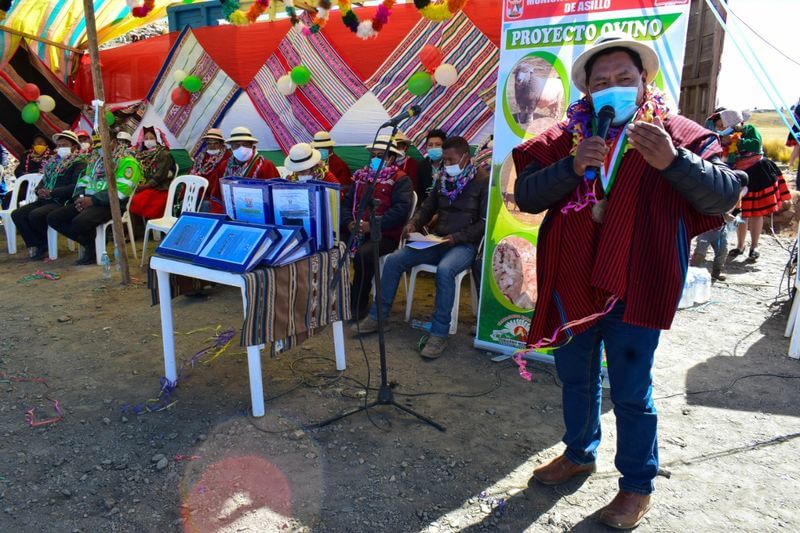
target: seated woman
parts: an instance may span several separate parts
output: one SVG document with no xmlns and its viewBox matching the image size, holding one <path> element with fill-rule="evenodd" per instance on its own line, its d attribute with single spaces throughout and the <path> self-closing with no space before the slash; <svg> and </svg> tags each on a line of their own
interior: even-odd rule
<svg viewBox="0 0 800 533">
<path fill-rule="evenodd" d="M 37 199 L 13 211 L 11 217 L 31 253 L 31 260 L 40 260 L 47 256 L 48 250 L 47 242 L 48 214 L 62 206 L 71 198 L 77 180 L 81 176 L 86 165 L 86 155 L 80 153 L 80 144 L 77 136 L 73 131 L 66 130 L 54 135 L 53 139 L 56 144 L 56 154 L 46 161 L 41 170 L 43 177 L 36 189 Z"/>
<path fill-rule="evenodd" d="M 40 134 L 36 134 L 33 138 L 31 148 L 24 153 L 14 171 L 14 175 L 18 178 L 24 175 L 34 173 L 40 173 L 43 162 L 53 155 L 49 147 L 50 145 L 46 137 Z M 2 209 L 7 209 L 11 198 L 11 192 L 10 188 L 5 188 L 5 181 L 0 186 L 0 198 L 2 205 Z M 22 190 L 19 194 L 24 195 L 26 191 Z M 24 196 L 19 197 L 24 199 Z"/>
<path fill-rule="evenodd" d="M 201 176 L 207 179 L 209 183 L 207 196 L 208 200 L 204 200 L 201 210 L 205 212 L 221 213 L 225 212 L 220 189 L 219 180 L 224 177 L 228 160 L 231 156 L 231 151 L 225 146 L 222 131 L 216 128 L 211 128 L 202 138 L 205 147 L 195 156 L 194 162 L 189 174 Z"/>
<path fill-rule="evenodd" d="M 402 230 L 409 217 L 413 198 L 413 186 L 409 177 L 395 164 L 399 151 L 388 135 L 379 135 L 373 145 L 367 147 L 371 156 L 369 165 L 353 173 L 354 185 L 346 194 L 342 203 L 341 214 L 341 224 L 346 236 L 360 228 L 361 234 L 354 260 L 354 276 L 351 294 L 352 319 L 360 321 L 366 317 L 369 310 L 369 297 L 374 274 L 374 254 L 382 256 L 397 250 Z M 370 214 L 367 208 L 357 217 L 359 205 L 363 195 L 370 183 L 374 183 L 373 198 L 381 202 L 375 213 L 382 216 L 381 239 L 377 247 L 370 239 Z M 376 175 L 375 170 L 379 167 L 383 153 L 389 151 L 385 167 Z"/>
<path fill-rule="evenodd" d="M 169 187 L 174 175 L 175 161 L 170 153 L 168 144 L 162 132 L 151 126 L 146 126 L 142 129 L 137 145 L 136 158 L 142 167 L 143 175 L 143 183 L 138 186 L 130 207 L 130 213 L 148 219 L 155 219 L 163 216 L 166 205 Z"/>
<path fill-rule="evenodd" d="M 310 144 L 304 143 L 300 143 L 291 147 L 289 154 L 284 163 L 285 168 L 293 173 L 286 178 L 291 181 L 305 182 L 311 180 L 325 181 L 331 183 L 339 184 L 338 180 L 327 168 L 326 164 L 322 159 L 320 151 L 313 148 Z"/>
<path fill-rule="evenodd" d="M 99 137 L 93 137 L 94 148 L 83 176 L 77 181 L 72 198 L 67 205 L 51 212 L 47 217 L 48 225 L 66 237 L 78 243 L 84 248 L 85 253 L 75 264 L 82 265 L 94 264 L 97 258 L 94 244 L 97 226 L 111 220 L 111 205 L 103 158 L 103 153 Z M 120 156 L 114 156 L 115 178 L 118 200 L 121 212 L 125 211 L 127 200 L 142 177 L 142 171 L 139 162 L 130 155 L 121 154 Z"/>
</svg>

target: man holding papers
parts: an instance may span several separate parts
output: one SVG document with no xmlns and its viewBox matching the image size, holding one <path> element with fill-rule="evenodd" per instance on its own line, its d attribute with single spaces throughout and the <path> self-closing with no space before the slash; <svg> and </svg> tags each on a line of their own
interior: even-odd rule
<svg viewBox="0 0 800 533">
<path fill-rule="evenodd" d="M 373 305 L 367 317 L 358 324 L 362 334 L 377 331 L 378 308 L 387 318 L 396 294 L 401 274 L 419 264 L 437 264 L 435 308 L 432 318 L 431 335 L 420 355 L 427 359 L 434 359 L 440 356 L 446 348 L 456 287 L 455 282 L 456 275 L 471 266 L 485 232 L 485 220 L 489 179 L 487 171 L 474 165 L 471 159 L 467 141 L 461 137 L 451 137 L 443 144 L 443 157 L 444 171 L 433 185 L 433 189 L 411 221 L 404 228 L 403 233 L 410 236 L 408 245 L 388 256 L 382 272 L 382 301 L 380 307 Z M 433 221 L 432 228 L 434 235 L 426 237 L 415 235 L 419 230 Z"/>
<path fill-rule="evenodd" d="M 399 151 L 388 135 L 379 135 L 372 146 L 367 147 L 371 155 L 370 165 L 353 173 L 354 186 L 348 190 L 343 200 L 341 212 L 341 226 L 349 234 L 357 230 L 356 224 L 358 223 L 361 231 L 361 239 L 354 257 L 354 267 L 355 271 L 351 293 L 352 318 L 357 321 L 366 320 L 372 281 L 374 276 L 374 254 L 385 255 L 397 249 L 402 230 L 409 217 L 413 198 L 413 187 L 409 178 L 396 166 L 396 159 Z M 357 212 L 364 192 L 370 183 L 374 183 L 373 198 L 380 202 L 376 209 L 376 214 L 382 217 L 382 238 L 376 251 L 375 243 L 370 240 L 369 210 L 365 209 L 357 221 Z M 384 168 L 376 175 L 375 171 L 379 166 L 384 153 L 387 149 L 389 153 Z M 361 334 L 376 331 L 375 326 L 371 326 L 367 331 L 362 329 Z M 358 332 L 357 323 L 352 330 Z"/>
</svg>

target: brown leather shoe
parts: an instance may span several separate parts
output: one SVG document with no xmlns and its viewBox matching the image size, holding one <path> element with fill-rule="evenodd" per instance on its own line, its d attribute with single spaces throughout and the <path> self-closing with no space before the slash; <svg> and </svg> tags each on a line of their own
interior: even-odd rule
<svg viewBox="0 0 800 533">
<path fill-rule="evenodd" d="M 626 491 L 620 490 L 615 497 L 608 505 L 601 509 L 598 518 L 601 523 L 616 529 L 632 529 L 638 526 L 641 520 L 649 510 L 651 506 L 651 495 L 644 495 Z"/>
<path fill-rule="evenodd" d="M 597 470 L 595 463 L 580 465 L 573 462 L 562 454 L 547 464 L 534 470 L 533 475 L 534 479 L 540 483 L 546 485 L 558 485 L 564 483 L 573 478 L 578 476 L 589 475 Z"/>
</svg>

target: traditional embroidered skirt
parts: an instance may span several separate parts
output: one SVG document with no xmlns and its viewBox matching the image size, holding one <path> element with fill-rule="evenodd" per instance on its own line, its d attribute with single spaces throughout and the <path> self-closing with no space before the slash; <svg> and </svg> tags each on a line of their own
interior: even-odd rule
<svg viewBox="0 0 800 533">
<path fill-rule="evenodd" d="M 168 195 L 168 190 L 145 189 L 136 193 L 131 202 L 130 209 L 130 213 L 136 215 L 140 216 L 146 219 L 155 219 L 163 217 Z"/>
<path fill-rule="evenodd" d="M 785 182 L 782 176 L 779 176 L 776 182 L 759 191 L 750 191 L 742 198 L 742 218 L 748 218 L 762 216 L 767 216 L 780 210 L 781 202 L 791 200 L 791 195 Z"/>
</svg>

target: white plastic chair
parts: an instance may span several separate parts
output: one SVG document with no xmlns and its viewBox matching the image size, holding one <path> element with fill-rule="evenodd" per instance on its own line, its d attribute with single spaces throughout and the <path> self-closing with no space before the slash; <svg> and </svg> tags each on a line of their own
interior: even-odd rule
<svg viewBox="0 0 800 533">
<path fill-rule="evenodd" d="M 106 251 L 107 247 L 107 230 L 113 225 L 113 219 L 97 226 L 95 241 L 95 248 L 98 265 L 102 265 L 102 253 Z M 128 198 L 125 211 L 121 216 L 121 221 L 123 225 L 123 236 L 127 227 L 128 235 L 133 253 L 135 259 L 138 258 L 136 248 L 132 222 L 129 211 L 131 203 L 136 191 L 134 189 L 132 193 Z M 114 246 L 119 246 L 116 242 Z"/>
<path fill-rule="evenodd" d="M 165 207 L 164 215 L 160 218 L 148 221 L 145 228 L 142 256 L 140 266 L 144 266 L 149 235 L 152 230 L 154 236 L 158 232 L 165 234 L 173 227 L 177 220 L 177 217 L 172 216 L 172 207 L 174 203 L 177 189 L 180 184 L 185 186 L 184 194 L 181 206 L 181 214 L 185 212 L 197 212 L 202 201 L 205 192 L 208 186 L 208 180 L 204 177 L 193 175 L 184 175 L 173 179 L 169 187 L 167 201 Z"/>
<path fill-rule="evenodd" d="M 458 314 L 460 302 L 460 295 L 462 283 L 465 277 L 469 275 L 471 295 L 471 300 L 473 315 L 477 317 L 478 307 L 478 297 L 476 287 L 476 283 L 472 274 L 472 265 L 469 265 L 466 269 L 457 274 L 455 278 L 455 294 L 451 317 L 449 334 L 456 334 L 458 322 Z M 421 272 L 427 272 L 435 275 L 437 271 L 437 265 L 425 264 L 421 264 L 412 268 L 410 274 L 410 280 L 407 292 L 406 302 L 405 319 L 406 322 L 410 321 L 416 277 Z M 482 252 L 483 240 L 482 240 L 477 251 L 476 257 L 480 257 Z"/>
<path fill-rule="evenodd" d="M 56 260 L 58 257 L 58 232 L 52 227 L 48 226 L 47 232 L 48 252 L 48 256 L 50 260 Z M 75 244 L 73 240 L 67 239 L 67 246 L 70 251 L 75 251 Z"/>
<path fill-rule="evenodd" d="M 11 217 L 12 212 L 22 205 L 36 201 L 37 197 L 35 189 L 42 179 L 42 174 L 36 173 L 23 175 L 15 180 L 11 193 L 10 202 L 8 208 L 0 211 L 0 219 L 4 225 L 7 244 L 8 254 L 17 254 L 16 231 L 16 227 Z M 19 192 L 24 184 L 27 184 L 27 191 L 24 199 L 19 199 Z"/>
</svg>

